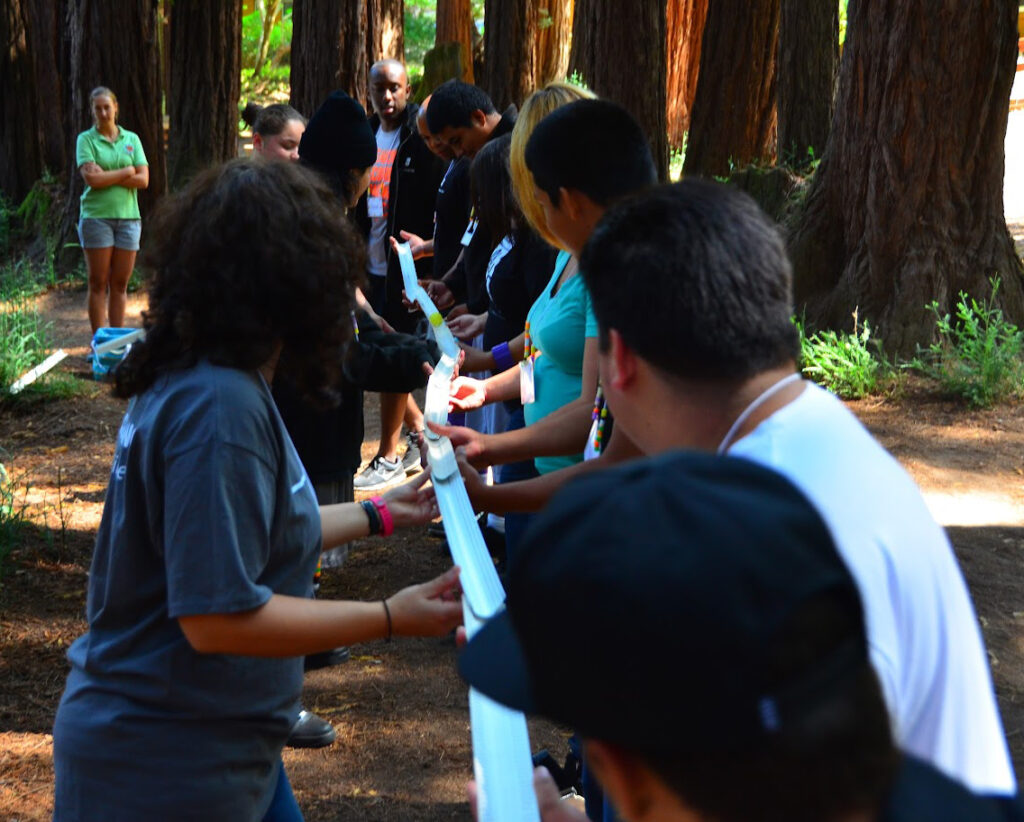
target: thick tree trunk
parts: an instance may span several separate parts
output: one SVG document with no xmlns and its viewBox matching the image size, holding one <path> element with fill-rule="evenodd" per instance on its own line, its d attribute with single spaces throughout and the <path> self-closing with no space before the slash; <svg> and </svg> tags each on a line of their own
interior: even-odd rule
<svg viewBox="0 0 1024 822">
<path fill-rule="evenodd" d="M 534 90 L 537 71 L 537 53 L 536 42 L 539 18 L 539 6 L 534 0 L 485 0 L 485 74 L 483 86 L 499 111 L 511 104 L 519 105 Z"/>
<path fill-rule="evenodd" d="M 69 140 L 65 131 L 67 94 L 65 74 L 61 69 L 62 53 L 62 29 L 65 12 L 65 0 L 28 0 L 30 44 L 37 97 L 40 109 L 37 113 L 43 168 L 62 179 L 69 169 Z"/>
<path fill-rule="evenodd" d="M 31 55 L 29 50 L 28 15 L 26 4 L 20 0 L 1 0 L 0 5 L 0 69 L 0 192 L 15 204 L 22 200 L 42 171 L 42 164 L 38 123 L 35 116 L 39 105 Z"/>
<path fill-rule="evenodd" d="M 667 81 L 667 125 L 669 146 L 673 149 L 681 148 L 690 124 L 691 111 L 695 97 L 699 73 L 702 37 L 708 9 L 708 0 L 668 0 L 666 46 L 668 64 Z"/>
<path fill-rule="evenodd" d="M 99 85 L 109 86 L 117 96 L 119 107 L 119 122 L 139 135 L 150 165 L 149 187 L 138 194 L 143 218 L 167 188 L 161 108 L 161 70 L 158 39 L 158 0 L 111 0 L 104 2 L 89 0 L 68 0 L 64 28 L 64 46 L 67 50 L 68 99 L 67 118 L 68 151 L 72 166 L 74 162 L 74 141 L 78 133 L 90 127 L 92 122 L 89 100 L 90 90 Z M 78 218 L 78 201 L 83 184 L 76 169 L 70 175 L 68 206 L 64 225 L 70 228 Z"/>
<path fill-rule="evenodd" d="M 632 113 L 648 135 L 659 176 L 664 181 L 668 176 L 668 153 L 666 133 L 666 0 L 637 0 L 628 4 L 613 0 L 577 0 L 572 57 L 573 67 L 596 94 L 619 103 Z"/>
<path fill-rule="evenodd" d="M 211 3 L 206 0 L 174 0 L 171 19 L 171 61 L 172 71 L 171 96 L 168 105 L 170 120 L 168 168 L 171 187 L 179 188 L 200 170 L 236 156 L 238 152 L 238 132 L 240 80 L 241 5 L 235 2 Z"/>
<path fill-rule="evenodd" d="M 951 310 L 961 289 L 978 298 L 990 294 L 989 277 L 1001 277 L 1000 305 L 1012 321 L 1024 324 L 1024 273 L 1007 230 L 1003 212 L 1004 143 L 1016 50 L 1017 0 L 976 0 L 938 18 L 929 0 L 861 0 L 850 5 L 835 114 L 828 143 L 790 241 L 798 306 L 806 305 L 808 319 L 816 325 L 849 328 L 851 311 L 869 319 L 888 349 L 905 356 L 932 339 L 935 319 L 923 306 L 935 299 L 943 310 Z"/>
<path fill-rule="evenodd" d="M 727 176 L 731 168 L 774 158 L 776 141 L 775 66 L 780 14 L 780 0 L 717 0 L 709 5 L 702 42 L 698 83 L 691 118 L 684 169 L 686 175 Z"/>
<path fill-rule="evenodd" d="M 370 64 L 385 58 L 396 59 L 404 63 L 405 58 L 404 45 L 404 0 L 367 0 L 368 9 L 367 34 L 367 56 Z"/>
<path fill-rule="evenodd" d="M 573 12 L 574 0 L 549 0 L 544 4 L 547 14 L 542 12 L 538 23 L 537 54 L 535 69 L 534 86 L 541 87 L 551 81 L 564 79 L 568 73 L 572 36 Z"/>
<path fill-rule="evenodd" d="M 291 105 L 306 116 L 310 116 L 332 91 L 341 89 L 357 100 L 366 101 L 369 62 L 367 58 L 367 36 L 368 12 L 365 0 L 294 0 L 291 63 Z"/>
<path fill-rule="evenodd" d="M 837 2 L 808 3 L 803 0 L 782 0 L 779 35 L 777 72 L 778 120 L 778 153 L 780 162 L 795 167 L 804 167 L 823 154 L 832 118 L 839 51 L 838 47 L 839 19 Z"/>
<path fill-rule="evenodd" d="M 459 43 L 461 78 L 466 83 L 474 83 L 473 58 L 473 36 L 475 24 L 470 0 L 438 0 L 436 8 L 435 48 L 450 43 Z"/>
</svg>

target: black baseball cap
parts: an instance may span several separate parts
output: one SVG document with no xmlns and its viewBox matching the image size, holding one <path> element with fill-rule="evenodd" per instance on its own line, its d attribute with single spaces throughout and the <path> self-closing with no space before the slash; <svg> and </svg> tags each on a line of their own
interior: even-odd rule
<svg viewBox="0 0 1024 822">
<path fill-rule="evenodd" d="M 861 602 L 856 586 L 819 514 L 799 490 L 778 473 L 742 459 L 682 451 L 582 477 L 565 488 L 535 520 L 525 536 L 521 555 L 508 574 L 506 608 L 475 635 L 459 657 L 459 671 L 471 686 L 504 705 L 568 724 L 582 735 L 647 750 L 730 749 L 773 735 L 822 703 L 869 664 Z M 803 608 L 825 605 L 834 629 L 814 639 L 811 651 L 796 629 Z M 556 627 L 568 621 L 576 628 L 570 635 Z"/>
<path fill-rule="evenodd" d="M 376 139 L 363 106 L 342 91 L 336 91 L 331 93 L 311 117 L 299 143 L 300 160 L 320 173 L 328 180 L 337 192 L 345 192 L 349 172 L 356 169 L 364 169 L 375 164 L 377 154 Z"/>
</svg>

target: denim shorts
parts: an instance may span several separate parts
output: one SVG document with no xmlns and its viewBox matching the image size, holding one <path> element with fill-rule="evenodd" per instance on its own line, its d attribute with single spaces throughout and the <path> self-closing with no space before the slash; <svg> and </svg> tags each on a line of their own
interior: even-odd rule
<svg viewBox="0 0 1024 822">
<path fill-rule="evenodd" d="M 141 226 L 141 219 L 131 219 L 80 218 L 78 226 L 78 232 L 81 245 L 85 249 L 114 247 L 125 250 L 138 251 L 140 246 Z"/>
</svg>

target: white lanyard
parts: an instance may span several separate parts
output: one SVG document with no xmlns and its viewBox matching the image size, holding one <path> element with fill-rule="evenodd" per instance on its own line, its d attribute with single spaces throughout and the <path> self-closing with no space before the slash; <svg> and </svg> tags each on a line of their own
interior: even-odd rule
<svg viewBox="0 0 1024 822">
<path fill-rule="evenodd" d="M 776 393 L 789 384 L 802 379 L 802 374 L 796 372 L 781 379 L 765 390 L 746 407 L 735 420 L 717 449 L 717 455 L 723 455 L 733 443 L 733 439 L 739 429 L 760 406 Z"/>
</svg>

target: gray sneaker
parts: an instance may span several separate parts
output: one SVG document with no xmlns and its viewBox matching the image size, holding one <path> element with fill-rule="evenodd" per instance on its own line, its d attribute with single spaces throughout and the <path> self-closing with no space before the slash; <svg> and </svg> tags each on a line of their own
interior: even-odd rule
<svg viewBox="0 0 1024 822">
<path fill-rule="evenodd" d="M 400 482 L 406 478 L 406 472 L 400 459 L 391 461 L 377 455 L 370 463 L 353 481 L 354 490 L 369 491 L 380 489 Z"/>
<path fill-rule="evenodd" d="M 422 433 L 410 431 L 406 433 L 407 447 L 401 461 L 407 475 L 410 476 L 418 473 L 422 471 L 420 444 Z"/>
</svg>

